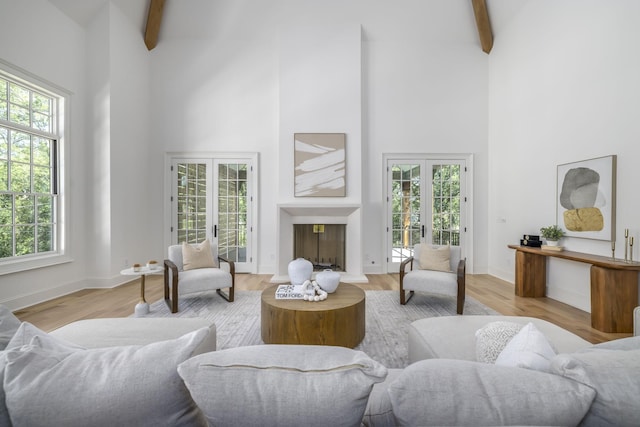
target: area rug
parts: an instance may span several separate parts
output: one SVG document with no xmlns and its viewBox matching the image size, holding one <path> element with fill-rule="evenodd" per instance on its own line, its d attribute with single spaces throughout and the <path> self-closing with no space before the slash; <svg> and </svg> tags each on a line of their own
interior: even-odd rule
<svg viewBox="0 0 640 427">
<path fill-rule="evenodd" d="M 372 358 L 389 368 L 405 368 L 408 364 L 407 348 L 408 342 L 407 326 L 412 322 L 421 318 L 456 315 L 456 303 L 455 298 L 437 295 L 418 293 L 404 306 L 399 304 L 399 291 L 366 291 L 366 320 L 365 339 L 355 348 L 366 353 Z M 213 292 L 181 297 L 179 301 L 179 312 L 172 314 L 163 299 L 151 304 L 149 314 L 144 317 L 203 317 L 215 323 L 217 334 L 217 350 L 250 345 L 264 344 L 261 338 L 260 300 L 261 291 L 235 291 L 235 302 L 229 303 Z M 464 315 L 492 315 L 500 314 L 467 295 L 464 310 Z"/>
</svg>

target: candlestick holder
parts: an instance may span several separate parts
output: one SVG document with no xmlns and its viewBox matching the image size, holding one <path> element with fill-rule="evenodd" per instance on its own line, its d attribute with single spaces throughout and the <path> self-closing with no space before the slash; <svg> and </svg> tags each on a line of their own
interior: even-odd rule
<svg viewBox="0 0 640 427">
<path fill-rule="evenodd" d="M 624 259 L 626 263 L 628 260 L 628 246 L 629 234 L 629 230 L 627 229 L 626 228 L 624 233 L 625 237 L 625 242 Z"/>
<path fill-rule="evenodd" d="M 633 262 L 633 247 L 634 239 L 632 236 L 630 239 L 629 249 L 630 255 L 629 261 L 632 262 Z"/>
<path fill-rule="evenodd" d="M 615 241 L 612 241 L 611 243 L 612 259 L 613 260 L 615 261 Z"/>
</svg>

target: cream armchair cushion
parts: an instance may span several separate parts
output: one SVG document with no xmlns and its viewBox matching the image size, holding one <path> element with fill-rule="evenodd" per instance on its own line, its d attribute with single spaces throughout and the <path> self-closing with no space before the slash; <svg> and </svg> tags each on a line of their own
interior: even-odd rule
<svg viewBox="0 0 640 427">
<path fill-rule="evenodd" d="M 213 290 L 230 302 L 234 300 L 235 266 L 233 262 L 218 255 L 216 244 L 207 240 L 198 245 L 208 244 L 210 253 L 216 262 L 216 267 L 204 267 L 185 270 L 185 265 L 183 249 L 183 245 L 173 245 L 168 247 L 168 258 L 165 262 L 165 300 L 173 313 L 178 312 L 178 295 L 183 295 Z M 221 289 L 228 288 L 228 294 L 224 294 Z M 190 250 L 197 245 L 191 245 Z"/>
<path fill-rule="evenodd" d="M 459 246 L 444 246 L 419 244 L 414 246 L 414 256 L 404 261 L 400 267 L 400 303 L 405 305 L 413 295 L 415 291 L 442 294 L 457 297 L 457 313 L 462 314 L 464 305 L 466 260 L 461 258 L 461 251 Z M 426 260 L 426 254 L 436 254 L 440 264 L 445 257 L 441 257 L 441 251 L 449 250 L 449 271 L 441 271 L 433 269 L 421 269 L 420 266 L 433 267 L 430 262 Z M 411 291 L 407 299 L 405 291 Z M 448 266 L 439 265 L 442 270 Z M 428 253 L 423 255 L 425 246 Z"/>
</svg>

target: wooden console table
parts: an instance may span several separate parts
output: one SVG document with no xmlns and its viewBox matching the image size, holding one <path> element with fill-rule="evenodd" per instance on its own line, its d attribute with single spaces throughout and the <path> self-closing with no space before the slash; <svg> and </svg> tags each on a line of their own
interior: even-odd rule
<svg viewBox="0 0 640 427">
<path fill-rule="evenodd" d="M 515 292 L 517 296 L 528 297 L 544 297 L 546 293 L 546 257 L 553 257 L 590 264 L 591 298 L 591 323 L 592 327 L 604 332 L 623 333 L 633 333 L 633 310 L 638 304 L 638 274 L 640 270 L 640 262 L 627 262 L 609 257 L 569 251 L 554 251 L 516 245 L 508 245 L 510 249 L 515 249 Z"/>
</svg>

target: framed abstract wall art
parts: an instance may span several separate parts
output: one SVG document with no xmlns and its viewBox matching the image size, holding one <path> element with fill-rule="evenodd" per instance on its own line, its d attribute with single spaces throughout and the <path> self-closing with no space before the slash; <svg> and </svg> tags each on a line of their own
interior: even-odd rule
<svg viewBox="0 0 640 427">
<path fill-rule="evenodd" d="M 602 157 L 559 165 L 557 169 L 557 225 L 565 230 L 566 236 L 610 241 L 615 239 L 616 187 L 616 155 Z"/>
<path fill-rule="evenodd" d="M 296 197 L 346 197 L 346 176 L 345 133 L 294 133 L 294 193 Z"/>
</svg>

